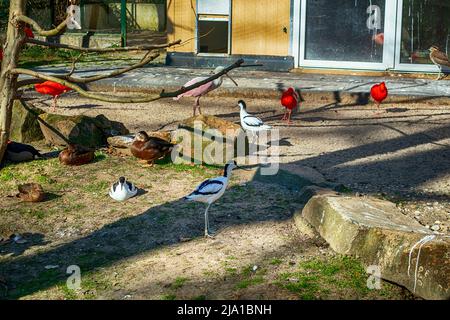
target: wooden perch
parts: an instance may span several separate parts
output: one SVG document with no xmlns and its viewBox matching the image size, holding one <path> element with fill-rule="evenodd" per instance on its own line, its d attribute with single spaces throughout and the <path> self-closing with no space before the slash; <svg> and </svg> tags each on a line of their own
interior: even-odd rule
<svg viewBox="0 0 450 320">
<path fill-rule="evenodd" d="M 94 52 L 105 53 L 116 52 L 139 51 L 147 51 L 166 48 L 180 44 L 181 40 L 176 41 L 164 44 L 152 45 L 146 45 L 126 47 L 108 48 L 87 48 L 76 46 L 64 44 L 47 42 L 31 38 L 26 38 L 27 43 L 37 45 L 55 48 L 74 50 L 85 52 Z"/>
<path fill-rule="evenodd" d="M 156 101 L 162 98 L 176 97 L 181 94 L 201 86 L 222 76 L 234 69 L 239 68 L 244 63 L 244 59 L 240 59 L 233 64 L 227 67 L 222 71 L 207 78 L 188 87 L 183 87 L 180 89 L 173 92 L 165 92 L 164 90 L 159 94 L 130 97 L 120 97 L 94 93 L 83 89 L 77 85 L 69 81 L 56 76 L 51 76 L 27 69 L 17 68 L 10 70 L 10 74 L 23 74 L 47 81 L 52 81 L 67 86 L 85 97 L 101 101 L 115 103 L 139 103 Z"/>
<path fill-rule="evenodd" d="M 55 28 L 50 30 L 46 30 L 42 29 L 38 23 L 34 20 L 24 15 L 19 15 L 15 17 L 15 21 L 18 21 L 31 25 L 36 32 L 41 36 L 45 36 L 46 37 L 59 35 L 65 28 L 70 17 L 69 15 L 62 23 L 61 23 L 56 27 Z"/>
</svg>

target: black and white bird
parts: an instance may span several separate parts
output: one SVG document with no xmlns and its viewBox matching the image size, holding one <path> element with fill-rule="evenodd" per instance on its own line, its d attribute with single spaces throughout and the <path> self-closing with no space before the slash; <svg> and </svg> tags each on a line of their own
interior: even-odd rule
<svg viewBox="0 0 450 320">
<path fill-rule="evenodd" d="M 43 157 L 38 150 L 36 150 L 33 146 L 25 144 L 12 141 L 7 141 L 6 156 L 7 160 L 14 162 L 23 162 L 33 160 L 37 157 L 42 158 Z"/>
<path fill-rule="evenodd" d="M 190 194 L 184 198 L 185 200 L 198 202 L 207 203 L 207 206 L 205 212 L 205 237 L 212 237 L 209 233 L 209 224 L 208 211 L 212 203 L 221 198 L 225 191 L 228 185 L 231 176 L 232 170 L 238 167 L 235 161 L 230 161 L 225 165 L 224 172 L 223 176 L 209 179 L 204 181 Z"/>
<path fill-rule="evenodd" d="M 257 136 L 259 132 L 263 131 L 267 131 L 271 129 L 272 127 L 268 125 L 265 125 L 263 121 L 259 118 L 248 113 L 246 109 L 247 108 L 246 103 L 242 100 L 238 101 L 238 105 L 240 108 L 240 120 L 242 128 L 247 132 L 252 133 L 254 138 Z"/>
<path fill-rule="evenodd" d="M 137 194 L 138 191 L 136 187 L 135 187 L 133 183 L 126 181 L 125 177 L 120 177 L 118 182 L 114 183 L 111 187 L 111 188 L 109 192 L 110 197 L 117 201 L 122 202 L 127 200 L 133 197 Z"/>
</svg>

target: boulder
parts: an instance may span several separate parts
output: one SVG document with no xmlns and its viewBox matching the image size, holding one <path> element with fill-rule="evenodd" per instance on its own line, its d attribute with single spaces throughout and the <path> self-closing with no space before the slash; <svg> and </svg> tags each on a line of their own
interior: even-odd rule
<svg viewBox="0 0 450 320">
<path fill-rule="evenodd" d="M 44 111 L 38 108 L 34 107 L 30 105 L 29 107 L 36 113 L 34 114 L 25 109 L 20 101 L 16 100 L 13 105 L 12 116 L 10 139 L 17 142 L 28 143 L 44 139 L 44 136 L 41 130 L 39 123 L 37 119 L 38 115 L 44 113 Z"/>
<path fill-rule="evenodd" d="M 176 141 L 179 146 L 178 151 L 179 153 L 176 161 L 184 162 L 205 163 L 215 165 L 221 165 L 237 157 L 237 155 L 244 155 L 248 153 L 248 140 L 244 132 L 239 125 L 229 121 L 218 118 L 214 116 L 201 115 L 184 120 L 178 127 L 172 136 L 172 140 Z"/>
<path fill-rule="evenodd" d="M 129 133 L 125 126 L 119 122 L 111 121 L 103 115 L 99 115 L 94 118 L 83 115 L 77 116 L 66 116 L 46 113 L 39 115 L 43 120 L 60 132 L 68 139 L 72 142 L 88 147 L 93 148 L 103 146 L 107 143 L 107 138 L 115 134 L 120 135 L 124 135 Z M 56 145 L 65 145 L 66 143 L 57 135 L 46 126 L 40 123 L 40 127 L 47 142 Z"/>
<path fill-rule="evenodd" d="M 332 249 L 339 253 L 358 257 L 368 266 L 377 266 L 381 272 L 381 278 L 394 282 L 407 288 L 412 292 L 425 299 L 450 299 L 450 238 L 445 236 L 432 233 L 422 226 L 418 222 L 403 215 L 393 203 L 379 199 L 325 194 L 314 196 L 306 205 L 301 214 L 329 244 Z"/>
</svg>

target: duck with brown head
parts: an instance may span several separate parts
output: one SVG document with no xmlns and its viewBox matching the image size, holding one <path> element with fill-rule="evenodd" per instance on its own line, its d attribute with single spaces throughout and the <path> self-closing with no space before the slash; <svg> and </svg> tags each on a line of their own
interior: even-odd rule
<svg viewBox="0 0 450 320">
<path fill-rule="evenodd" d="M 154 162 L 159 159 L 163 158 L 171 152 L 175 146 L 175 145 L 167 141 L 160 138 L 155 137 L 151 137 L 144 131 L 139 131 L 136 135 L 133 143 L 130 148 L 131 153 L 137 158 L 145 162 L 145 166 L 153 166 Z"/>
</svg>

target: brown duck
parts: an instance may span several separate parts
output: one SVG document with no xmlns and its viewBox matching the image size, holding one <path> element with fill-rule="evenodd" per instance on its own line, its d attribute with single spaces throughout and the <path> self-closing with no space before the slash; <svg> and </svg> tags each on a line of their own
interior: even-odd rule
<svg viewBox="0 0 450 320">
<path fill-rule="evenodd" d="M 19 192 L 17 195 L 17 197 L 26 202 L 40 202 L 44 200 L 45 198 L 45 193 L 41 185 L 40 185 L 36 183 L 30 183 L 26 184 L 20 185 L 18 187 Z"/>
<path fill-rule="evenodd" d="M 59 161 L 63 164 L 71 166 L 77 166 L 86 164 L 91 162 L 94 158 L 94 151 L 80 145 L 74 144 L 70 144 L 67 148 L 60 152 L 59 157 Z"/>
<path fill-rule="evenodd" d="M 153 166 L 153 162 L 164 157 L 172 151 L 175 145 L 167 141 L 160 138 L 154 137 L 149 137 L 147 133 L 143 131 L 139 131 L 136 135 L 133 143 L 130 148 L 131 153 L 136 157 L 143 160 L 149 166 Z"/>
</svg>

